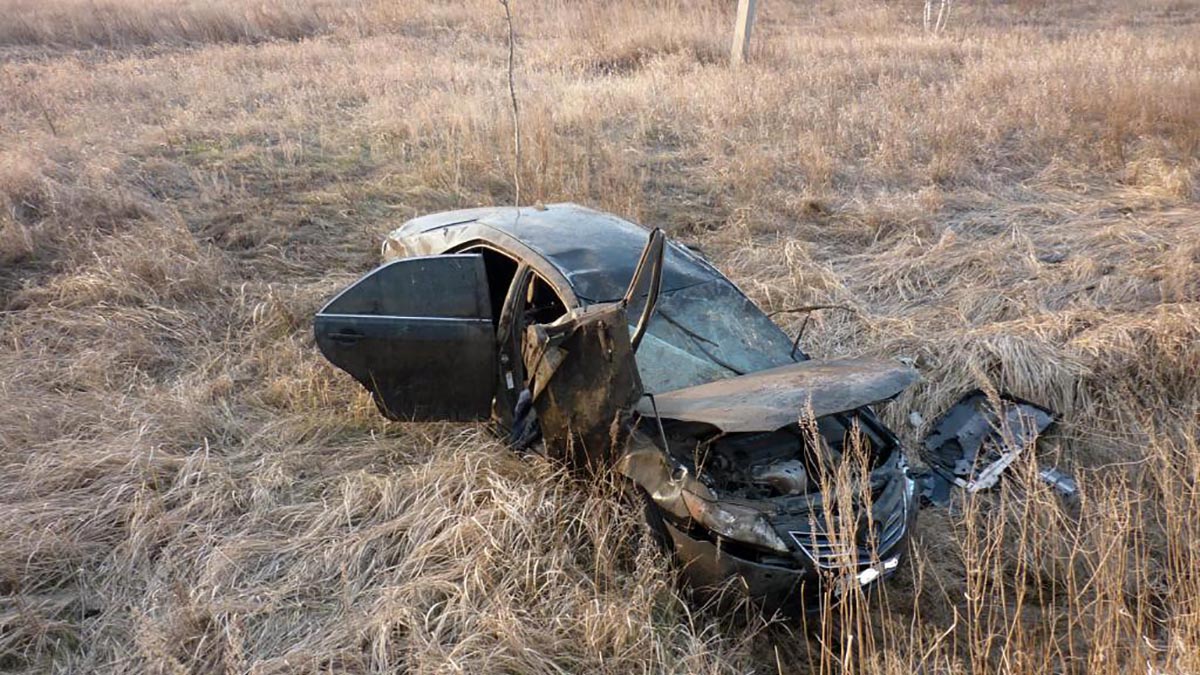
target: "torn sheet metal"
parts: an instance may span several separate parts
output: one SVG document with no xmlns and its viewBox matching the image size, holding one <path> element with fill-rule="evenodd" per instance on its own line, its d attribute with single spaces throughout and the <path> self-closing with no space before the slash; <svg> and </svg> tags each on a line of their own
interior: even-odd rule
<svg viewBox="0 0 1200 675">
<path fill-rule="evenodd" d="M 823 361 L 809 360 L 655 395 L 654 408 L 647 398 L 639 402 L 637 409 L 640 414 L 688 422 L 701 422 L 710 424 L 725 432 L 769 432 L 795 422 L 802 417 L 817 418 L 858 408 L 892 398 L 916 381 L 918 376 L 913 369 L 897 361 L 861 358 Z"/>
<path fill-rule="evenodd" d="M 1000 395 L 998 411 L 983 391 L 975 390 L 965 396 L 940 417 L 924 441 L 924 458 L 932 470 L 924 481 L 923 497 L 936 504 L 945 506 L 950 500 L 951 487 L 956 486 L 973 493 L 993 487 L 1007 468 L 1027 449 L 1033 447 L 1039 436 L 1055 421 L 1056 415 L 1046 408 L 1006 395 Z"/>
<path fill-rule="evenodd" d="M 1078 496 L 1078 485 L 1076 481 L 1073 477 L 1057 468 L 1051 467 L 1042 467 L 1039 471 L 1039 477 L 1053 489 L 1063 497 L 1069 500 Z"/>
<path fill-rule="evenodd" d="M 619 302 L 574 309 L 553 323 L 532 325 L 527 328 L 523 357 L 533 404 L 547 448 L 563 455 L 572 466 L 600 468 L 611 466 L 613 451 L 623 445 L 630 429 L 631 409 L 643 392 L 631 349 L 626 311 Z"/>
</svg>

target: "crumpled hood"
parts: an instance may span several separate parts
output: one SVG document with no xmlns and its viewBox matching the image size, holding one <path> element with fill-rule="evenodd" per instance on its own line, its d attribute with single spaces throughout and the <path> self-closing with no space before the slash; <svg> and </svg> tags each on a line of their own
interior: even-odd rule
<svg viewBox="0 0 1200 675">
<path fill-rule="evenodd" d="M 893 360 L 857 358 L 830 360 L 809 360 L 654 395 L 654 406 L 647 396 L 639 401 L 636 410 L 643 415 L 654 416 L 675 420 L 710 424 L 725 432 L 763 432 L 775 430 L 797 421 L 803 416 L 816 418 L 857 408 L 892 398 L 915 382 L 919 378 L 913 368 Z"/>
</svg>

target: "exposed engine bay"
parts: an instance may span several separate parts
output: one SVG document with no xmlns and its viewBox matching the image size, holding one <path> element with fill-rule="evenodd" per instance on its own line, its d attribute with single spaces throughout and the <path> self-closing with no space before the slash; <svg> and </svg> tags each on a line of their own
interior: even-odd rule
<svg viewBox="0 0 1200 675">
<path fill-rule="evenodd" d="M 671 454 L 678 461 L 706 479 L 712 487 L 732 496 L 754 500 L 794 496 L 820 491 L 828 473 L 849 457 L 873 469 L 880 465 L 897 443 L 893 434 L 880 424 L 868 407 L 827 416 L 803 424 L 795 423 L 770 432 L 724 433 L 707 424 L 665 421 L 663 431 Z"/>
</svg>

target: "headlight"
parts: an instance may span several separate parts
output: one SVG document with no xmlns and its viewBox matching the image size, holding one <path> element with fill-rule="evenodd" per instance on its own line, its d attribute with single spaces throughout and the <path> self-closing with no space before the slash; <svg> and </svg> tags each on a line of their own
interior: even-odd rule
<svg viewBox="0 0 1200 675">
<path fill-rule="evenodd" d="M 788 553 L 788 547 L 772 528 L 762 513 L 756 510 L 737 505 L 705 500 L 685 490 L 681 494 L 692 518 L 715 533 L 736 541 L 752 544 L 782 553 Z"/>
</svg>

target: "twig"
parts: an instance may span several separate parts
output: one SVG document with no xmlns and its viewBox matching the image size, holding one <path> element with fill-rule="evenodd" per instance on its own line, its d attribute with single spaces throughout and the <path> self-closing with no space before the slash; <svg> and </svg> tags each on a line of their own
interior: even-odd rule
<svg viewBox="0 0 1200 675">
<path fill-rule="evenodd" d="M 849 312 L 853 311 L 849 306 L 838 304 L 816 304 L 784 309 L 772 311 L 766 315 L 770 318 L 780 314 L 791 313 L 811 312 L 816 310 L 827 309 L 838 309 Z"/>
<path fill-rule="evenodd" d="M 798 313 L 802 312 L 806 314 L 799 330 L 793 342 L 791 350 L 790 357 L 794 358 L 806 328 L 814 311 L 825 309 L 837 309 L 850 313 L 855 310 L 845 305 L 835 304 L 817 304 L 773 311 L 767 314 L 768 317 L 773 317 L 780 314 L 791 313 Z"/>
<path fill-rule="evenodd" d="M 942 0 L 938 13 L 937 24 L 937 32 L 940 33 L 944 31 L 948 22 L 950 9 L 953 0 Z"/>
<path fill-rule="evenodd" d="M 521 191 L 520 182 L 521 156 L 521 141 L 518 100 L 515 88 L 514 73 L 515 45 L 515 37 L 510 0 L 498 0 L 504 8 L 508 31 L 508 53 L 507 68 L 508 84 L 510 96 L 514 129 L 514 161 L 513 172 L 514 194 L 514 206 L 519 208 Z"/>
</svg>

